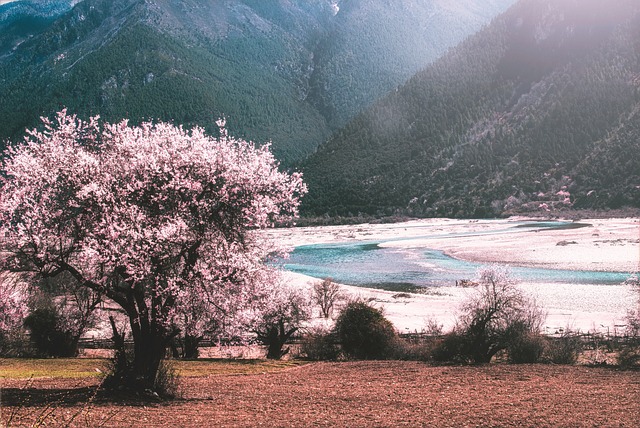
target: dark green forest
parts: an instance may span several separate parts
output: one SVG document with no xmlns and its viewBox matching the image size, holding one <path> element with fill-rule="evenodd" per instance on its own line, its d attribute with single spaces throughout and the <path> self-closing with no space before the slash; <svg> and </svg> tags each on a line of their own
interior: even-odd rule
<svg viewBox="0 0 640 428">
<path fill-rule="evenodd" d="M 640 207 L 640 139 L 638 110 L 640 106 L 640 3 L 628 0 L 605 3 L 595 0 L 522 0 L 492 24 L 410 79 L 408 83 L 358 116 L 338 132 L 305 163 L 304 173 L 310 189 L 304 208 L 307 215 L 397 215 L 467 217 L 483 217 L 539 209 Z"/>
</svg>

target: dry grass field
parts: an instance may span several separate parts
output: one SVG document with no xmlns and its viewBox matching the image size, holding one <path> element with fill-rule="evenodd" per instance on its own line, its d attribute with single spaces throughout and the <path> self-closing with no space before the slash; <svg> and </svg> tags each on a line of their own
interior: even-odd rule
<svg viewBox="0 0 640 428">
<path fill-rule="evenodd" d="M 41 364 L 38 360 L 0 360 L 2 426 L 33 426 L 42 418 L 42 426 L 105 427 L 392 427 L 400 426 L 466 427 L 637 427 L 640 420 L 640 371 L 624 371 L 603 367 L 497 364 L 475 367 L 434 367 L 423 363 L 390 361 L 324 363 L 199 361 L 177 363 L 176 371 L 182 375 L 180 398 L 170 401 L 143 400 L 137 397 L 105 398 L 95 389 L 100 382 L 100 375 L 96 370 L 103 362 L 99 360 L 86 360 L 65 365 L 67 360 L 47 360 L 49 376 L 39 373 L 29 380 L 23 376 Z M 55 371 L 52 361 L 62 362 L 63 367 Z"/>
</svg>

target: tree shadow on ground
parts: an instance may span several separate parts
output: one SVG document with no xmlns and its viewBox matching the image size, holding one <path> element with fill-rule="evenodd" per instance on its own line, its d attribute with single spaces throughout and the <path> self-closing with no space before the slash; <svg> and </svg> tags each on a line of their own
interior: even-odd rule
<svg viewBox="0 0 640 428">
<path fill-rule="evenodd" d="M 18 388 L 1 388 L 0 405 L 4 407 L 41 407 L 45 406 L 64 407 L 71 407 L 83 404 L 102 405 L 124 404 L 130 406 L 166 405 L 180 401 L 192 401 L 181 398 L 163 399 L 150 394 L 141 394 L 128 391 L 116 391 L 101 389 L 97 386 L 66 388 L 57 389 L 28 387 Z"/>
</svg>

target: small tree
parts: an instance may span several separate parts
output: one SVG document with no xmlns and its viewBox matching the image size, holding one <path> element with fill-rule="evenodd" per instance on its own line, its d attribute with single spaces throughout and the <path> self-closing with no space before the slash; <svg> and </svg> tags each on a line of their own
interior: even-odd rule
<svg viewBox="0 0 640 428">
<path fill-rule="evenodd" d="M 127 315 L 133 341 L 133 361 L 126 376 L 122 377 L 125 387 L 141 390 L 154 389 L 159 366 L 169 344 L 180 332 L 174 323 L 176 314 L 182 312 L 180 293 L 193 294 L 226 311 L 229 302 L 250 300 L 264 285 L 262 271 L 269 256 L 281 250 L 256 231 L 296 217 L 300 198 L 306 191 L 301 174 L 280 172 L 268 145 L 260 147 L 228 136 L 221 120 L 219 138 L 208 137 L 200 127 L 188 130 L 166 123 L 145 123 L 130 127 L 127 122 L 100 125 L 97 116 L 86 122 L 61 110 L 54 121 L 43 119 L 44 131 L 32 130 L 22 144 L 10 145 L 3 160 L 0 188 L 0 236 L 7 236 L 2 249 L 8 256 L 5 270 L 32 272 L 46 278 L 68 273 L 81 285 L 116 303 Z"/>
<path fill-rule="evenodd" d="M 178 358 L 193 359 L 197 358 L 199 354 L 199 347 L 202 341 L 208 338 L 213 338 L 219 331 L 222 325 L 221 314 L 218 308 L 208 302 L 208 300 L 192 293 L 180 293 L 179 298 L 179 305 L 180 310 L 175 312 L 172 322 L 174 328 L 180 332 L 172 345 L 174 357 Z"/>
<path fill-rule="evenodd" d="M 333 282 L 331 278 L 327 278 L 313 284 L 313 297 L 314 301 L 320 308 L 322 316 L 326 319 L 330 318 L 336 303 L 343 298 L 343 294 L 341 288 L 337 283 Z"/>
<path fill-rule="evenodd" d="M 358 359 L 376 359 L 385 358 L 388 354 L 390 349 L 397 338 L 397 333 L 392 323 L 384 317 L 382 311 L 365 302 L 355 301 L 347 304 L 336 320 L 335 329 L 338 338 L 343 350 L 348 356 Z"/>
<path fill-rule="evenodd" d="M 267 359 L 280 359 L 289 352 L 289 348 L 283 347 L 300 328 L 302 323 L 310 319 L 311 315 L 311 306 L 308 294 L 303 291 L 281 283 L 275 282 L 275 286 L 263 296 L 261 304 L 257 305 L 253 325 L 253 331 L 261 342 L 267 346 Z"/>
<path fill-rule="evenodd" d="M 527 298 L 517 286 L 511 276 L 508 268 L 496 265 L 481 269 L 478 273 L 478 287 L 475 293 L 462 305 L 462 315 L 453 334 L 459 336 L 459 340 L 449 339 L 451 343 L 456 342 L 456 352 L 462 354 L 455 357 L 459 360 L 467 360 L 474 363 L 489 363 L 498 352 L 507 349 L 524 335 L 532 333 L 539 333 L 544 316 L 540 308 L 531 299 Z"/>
</svg>

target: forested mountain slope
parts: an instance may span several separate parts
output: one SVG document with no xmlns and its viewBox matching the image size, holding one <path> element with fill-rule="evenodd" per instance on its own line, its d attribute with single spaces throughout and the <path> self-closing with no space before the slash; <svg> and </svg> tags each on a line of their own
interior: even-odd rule
<svg viewBox="0 0 640 428">
<path fill-rule="evenodd" d="M 397 213 L 425 216 L 492 216 L 519 210 L 554 209 L 568 206 L 606 208 L 640 205 L 640 2 L 633 0 L 600 1 L 596 0 L 521 0 L 491 25 L 453 50 L 435 64 L 419 72 L 408 83 L 360 115 L 338 132 L 309 159 L 303 170 L 311 191 L 305 200 L 305 211 L 308 215 L 365 213 L 383 215 Z"/>
<path fill-rule="evenodd" d="M 445 0 L 276 0 L 272 1 L 256 0 L 49 0 L 45 2 L 22 0 L 0 6 L 0 141 L 19 138 L 25 128 L 37 125 L 39 115 L 50 115 L 62 106 L 82 115 L 97 114 L 108 120 L 154 118 L 215 129 L 215 119 L 224 115 L 233 134 L 259 141 L 272 140 L 277 155 L 287 163 L 306 157 L 337 128 L 359 111 L 402 82 L 484 24 L 516 0 L 460 0 L 455 8 Z"/>
<path fill-rule="evenodd" d="M 77 1 L 71 0 L 26 0 L 4 4 L 0 1 L 0 57 L 10 54 L 14 50 L 27 39 L 36 35 L 43 31 L 52 24 L 52 22 L 62 14 L 70 10 Z"/>
<path fill-rule="evenodd" d="M 316 66 L 311 77 L 311 99 L 334 128 L 343 125 L 356 114 L 409 78 L 425 66 L 441 56 L 448 49 L 479 29 L 499 13 L 515 2 L 515 0 L 462 0 L 454 2 L 447 0 L 417 1 L 413 0 L 359 1 L 340 1 L 339 12 L 330 23 L 329 35 L 324 38 L 315 53 Z"/>
</svg>

